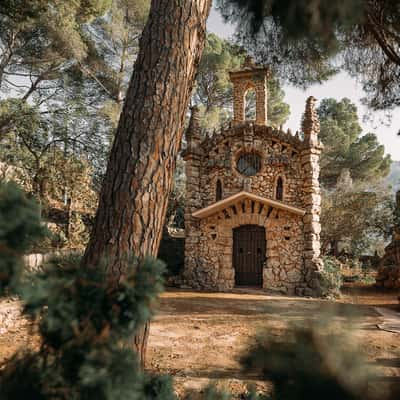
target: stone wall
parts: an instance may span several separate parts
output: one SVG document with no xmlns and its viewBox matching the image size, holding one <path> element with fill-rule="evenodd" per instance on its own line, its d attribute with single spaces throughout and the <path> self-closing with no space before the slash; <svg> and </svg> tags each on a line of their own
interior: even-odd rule
<svg viewBox="0 0 400 400">
<path fill-rule="evenodd" d="M 218 179 L 222 182 L 223 194 L 222 198 L 226 198 L 244 190 L 268 198 L 275 198 L 276 183 L 279 176 L 284 179 L 284 192 L 283 201 L 288 204 L 299 207 L 304 207 L 303 194 L 304 183 L 302 171 L 302 159 L 301 154 L 297 149 L 302 142 L 290 134 L 268 127 L 256 126 L 249 122 L 242 125 L 224 129 L 211 138 L 206 139 L 204 155 L 201 160 L 197 171 L 187 170 L 187 177 L 197 177 L 200 197 L 199 207 L 206 207 L 216 201 L 216 183 Z M 236 162 L 242 153 L 253 152 L 259 155 L 262 161 L 260 172 L 253 176 L 245 176 L 239 173 L 236 168 Z"/>
<path fill-rule="evenodd" d="M 267 80 L 269 73 L 268 68 L 257 67 L 249 57 L 247 57 L 243 67 L 240 71 L 235 71 L 230 73 L 230 77 L 233 84 L 233 120 L 234 124 L 239 124 L 245 122 L 245 109 L 246 103 L 245 99 L 246 95 L 249 90 L 254 90 L 256 95 L 256 116 L 255 123 L 258 125 L 267 125 L 267 102 L 268 98 L 267 87 Z"/>
<path fill-rule="evenodd" d="M 57 251 L 46 253 L 35 253 L 23 256 L 23 261 L 26 269 L 32 272 L 36 272 L 39 271 L 41 266 L 52 258 L 55 257 L 59 257 L 66 256 L 74 254 L 81 254 L 81 251 L 66 250 L 64 251 Z"/>
<path fill-rule="evenodd" d="M 307 286 L 303 293 L 300 289 L 298 294 L 308 294 L 310 288 L 315 294 L 320 295 L 320 273 L 323 268 L 323 263 L 320 257 L 320 237 L 321 227 L 320 223 L 321 201 L 321 192 L 319 182 L 320 167 L 319 163 L 321 152 L 323 147 L 318 138 L 320 127 L 315 105 L 316 101 L 312 96 L 307 99 L 303 121 L 304 145 L 301 153 L 302 161 L 303 189 L 302 187 L 303 199 L 303 203 L 306 213 L 303 219 L 304 225 L 304 236 L 305 244 L 303 253 L 304 255 L 304 270 L 306 286 Z"/>
<path fill-rule="evenodd" d="M 187 190 L 185 219 L 186 235 L 185 258 L 185 280 L 192 286 L 205 289 L 228 290 L 234 287 L 234 272 L 232 264 L 232 229 L 239 225 L 256 224 L 266 227 L 267 260 L 263 273 L 263 287 L 290 294 L 311 295 L 318 292 L 318 273 L 322 267 L 320 260 L 319 240 L 320 228 L 319 217 L 321 200 L 318 180 L 320 147 L 316 146 L 309 147 L 296 136 L 269 127 L 257 126 L 249 122 L 224 129 L 210 138 L 205 138 L 197 149 L 198 153 L 186 158 Z M 222 200 L 242 191 L 246 191 L 265 198 L 275 199 L 276 184 L 278 177 L 282 177 L 284 184 L 283 203 L 303 209 L 305 213 L 304 218 L 275 208 L 268 218 L 264 215 L 253 216 L 248 213 L 241 216 L 235 216 L 227 222 L 220 214 L 200 221 L 191 215 L 196 211 L 216 203 L 217 179 L 222 183 Z M 236 170 L 236 162 L 241 153 L 254 150 L 262 160 L 261 170 L 254 176 L 244 176 Z"/>
</svg>

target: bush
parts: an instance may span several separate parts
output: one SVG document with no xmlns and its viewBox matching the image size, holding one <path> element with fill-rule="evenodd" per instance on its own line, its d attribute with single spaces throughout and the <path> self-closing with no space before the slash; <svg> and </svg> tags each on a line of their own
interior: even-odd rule
<svg viewBox="0 0 400 400">
<path fill-rule="evenodd" d="M 0 183 L 0 296 L 4 295 L 6 290 L 15 291 L 18 285 L 23 267 L 23 261 L 22 256 L 30 247 L 34 241 L 44 237 L 47 233 L 47 229 L 41 224 L 39 207 L 34 201 L 27 198 L 25 194 L 16 184 L 10 182 L 8 183 Z"/>
<path fill-rule="evenodd" d="M 249 352 L 242 359 L 242 364 L 245 372 L 255 374 L 273 383 L 273 393 L 271 397 L 258 397 L 253 393 L 249 394 L 248 399 L 293 400 L 339 400 L 364 400 L 372 398 L 366 392 L 370 372 L 366 368 L 367 362 L 361 358 L 359 349 L 355 347 L 350 337 L 334 334 L 323 329 L 319 326 L 312 325 L 304 327 L 291 327 L 284 339 L 271 336 L 260 336 L 251 347 Z"/>
<path fill-rule="evenodd" d="M 151 306 L 154 299 L 162 290 L 164 263 L 147 257 L 141 262 L 133 258 L 127 262 L 129 266 L 126 275 L 117 283 L 111 280 L 107 268 L 107 260 L 94 268 L 86 268 L 80 265 L 80 257 L 74 255 L 64 258 L 55 258 L 46 264 L 42 272 L 32 275 L 28 282 L 22 289 L 22 295 L 25 302 L 25 312 L 33 318 L 41 315 L 39 329 L 46 344 L 56 349 L 71 340 L 88 341 L 106 339 L 110 336 L 122 339 L 134 334 L 151 316 L 152 312 Z"/>
<path fill-rule="evenodd" d="M 324 268 L 321 274 L 321 280 L 320 282 L 322 294 L 324 296 L 328 296 L 332 295 L 335 296 L 339 296 L 341 287 L 343 283 L 342 275 L 340 270 L 341 264 L 337 259 L 333 257 L 325 256 L 323 259 Z"/>
<path fill-rule="evenodd" d="M 33 319 L 37 319 L 42 345 L 38 353 L 22 354 L 13 358 L 5 367 L 0 379 L 0 398 L 15 400 L 22 398 L 29 400 L 34 399 L 109 400 L 124 399 L 128 400 L 151 399 L 169 400 L 175 398 L 170 377 L 151 377 L 143 373 L 138 364 L 134 350 L 120 345 L 129 341 L 138 330 L 152 315 L 154 301 L 163 288 L 162 279 L 164 264 L 158 260 L 146 258 L 141 261 L 134 258 L 128 259 L 126 275 L 117 282 L 111 278 L 106 269 L 107 260 L 95 268 L 87 268 L 81 265 L 80 258 L 74 256 L 64 259 L 54 259 L 45 266 L 43 271 L 31 276 L 22 287 L 20 291 L 25 304 L 23 311 Z M 15 382 L 23 382 L 22 387 Z"/>
</svg>

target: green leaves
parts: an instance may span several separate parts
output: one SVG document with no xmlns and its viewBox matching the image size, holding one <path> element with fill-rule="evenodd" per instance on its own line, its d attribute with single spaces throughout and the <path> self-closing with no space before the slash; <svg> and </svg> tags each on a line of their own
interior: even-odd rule
<svg viewBox="0 0 400 400">
<path fill-rule="evenodd" d="M 337 24 L 346 27 L 357 22 L 361 21 L 363 17 L 364 5 L 362 0 L 353 0 L 342 3 L 335 3 L 322 0 L 316 0 L 312 1 L 304 0 L 219 0 L 218 4 L 221 9 L 225 9 L 224 12 L 227 18 L 246 24 L 247 32 L 250 35 L 255 35 L 262 29 L 266 19 L 271 18 L 276 23 L 280 25 L 289 38 L 298 38 L 307 35 L 320 35 L 328 45 L 336 38 L 336 30 Z"/>
<path fill-rule="evenodd" d="M 373 254 L 384 242 L 389 235 L 392 224 L 393 199 L 390 191 L 377 185 L 355 184 L 350 183 L 335 190 L 323 192 L 321 219 L 322 230 L 321 235 L 322 249 L 323 253 L 337 255 L 342 251 L 355 255 L 366 254 Z"/>
<path fill-rule="evenodd" d="M 219 0 L 216 5 L 224 17 L 236 25 L 236 41 L 248 51 L 260 62 L 270 65 L 275 75 L 283 82 L 288 82 L 303 87 L 318 82 L 322 82 L 337 72 L 337 67 L 331 62 L 330 57 L 334 57 L 339 51 L 336 41 L 331 40 L 331 33 L 336 29 L 321 21 L 317 14 L 320 7 L 329 9 L 333 15 L 335 10 L 347 10 L 349 5 L 343 6 L 331 5 L 326 2 L 293 1 L 289 0 L 282 1 L 230 0 Z"/>
<path fill-rule="evenodd" d="M 320 283 L 323 296 L 327 296 L 331 295 L 336 296 L 340 294 L 340 290 L 343 282 L 342 274 L 340 268 L 340 264 L 336 258 L 332 257 L 325 256 L 323 259 L 324 267 L 321 273 L 321 278 Z"/>
<path fill-rule="evenodd" d="M 227 40 L 223 40 L 213 33 L 209 33 L 207 36 L 206 46 L 200 63 L 196 81 L 196 90 L 194 96 L 194 102 L 200 105 L 200 110 L 202 114 L 201 124 L 204 129 L 217 129 L 231 117 L 232 109 L 232 85 L 230 81 L 229 72 L 233 70 L 239 69 L 244 60 L 245 54 L 242 49 Z M 290 112 L 289 105 L 284 102 L 284 92 L 281 87 L 279 81 L 276 77 L 270 77 L 268 84 L 268 113 L 269 123 L 275 126 L 279 126 L 285 122 L 289 116 Z M 253 99 L 251 104 L 255 103 L 255 99 Z"/>
<path fill-rule="evenodd" d="M 280 78 L 300 86 L 306 86 L 325 80 L 342 69 L 360 81 L 366 94 L 365 102 L 373 109 L 391 109 L 400 104 L 399 87 L 400 47 L 399 35 L 400 31 L 400 3 L 396 0 L 375 1 L 359 0 L 350 0 L 338 2 L 323 0 L 219 0 L 216 5 L 225 18 L 235 25 L 237 41 L 260 60 L 271 65 Z"/>
<path fill-rule="evenodd" d="M 324 147 L 321 157 L 321 182 L 324 188 L 321 219 L 322 225 L 322 243 L 323 251 L 335 254 L 343 250 L 353 254 L 365 251 L 375 251 L 377 246 L 381 246 L 391 222 L 391 203 L 389 191 L 380 184 L 382 180 L 390 171 L 391 160 L 390 155 L 385 155 L 384 146 L 379 143 L 375 134 L 369 133 L 360 136 L 362 132 L 358 117 L 356 106 L 345 98 L 340 101 L 333 99 L 323 99 L 318 110 L 321 126 L 320 137 Z M 387 229 L 381 229 L 386 225 Z"/>
<path fill-rule="evenodd" d="M 35 107 L 31 106 L 25 102 L 15 98 L 12 98 L 0 101 L 0 142 L 4 139 L 6 135 L 10 135 L 10 133 L 17 131 L 21 134 L 31 134 L 39 127 L 40 121 L 40 117 L 38 111 Z"/>
<path fill-rule="evenodd" d="M 117 283 L 107 270 L 107 260 L 90 269 L 82 265 L 79 256 L 50 260 L 41 272 L 27 276 L 22 284 L 18 279 L 23 266 L 22 255 L 27 251 L 33 240 L 42 237 L 46 231 L 40 222 L 39 209 L 33 201 L 26 198 L 24 194 L 15 184 L 0 184 L 0 295 L 4 295 L 5 289 L 18 291 L 24 302 L 24 313 L 37 320 L 42 344 L 40 352 L 16 354 L 4 367 L 0 376 L 0 398 L 15 400 L 22 398 L 29 400 L 62 399 L 75 400 L 115 400 L 119 399 L 136 400 L 148 399 L 169 400 L 175 399 L 170 378 L 146 376 L 139 368 L 134 350 L 120 344 L 129 342 L 138 329 L 153 316 L 156 298 L 163 289 L 164 263 L 149 257 L 139 260 L 133 257 L 126 260 L 126 271 Z"/>
<path fill-rule="evenodd" d="M 243 59 L 243 55 L 239 48 L 228 41 L 222 39 L 212 33 L 208 33 L 205 48 L 200 63 L 196 80 L 196 90 L 194 96 L 195 103 L 200 105 L 201 110 L 203 114 L 202 123 L 203 127 L 209 129 L 214 129 L 227 120 L 231 111 L 230 106 L 232 94 L 232 87 L 229 76 L 229 71 L 233 70 L 239 67 Z"/>
<path fill-rule="evenodd" d="M 79 7 L 77 10 L 77 15 L 79 22 L 83 22 L 86 23 L 90 21 L 94 18 L 104 15 L 110 8 L 112 4 L 112 0 L 79 0 Z"/>
</svg>

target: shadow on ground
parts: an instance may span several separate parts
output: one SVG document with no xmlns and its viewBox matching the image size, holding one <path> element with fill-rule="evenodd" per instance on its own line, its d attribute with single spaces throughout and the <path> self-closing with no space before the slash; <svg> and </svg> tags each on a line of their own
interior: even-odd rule
<svg viewBox="0 0 400 400">
<path fill-rule="evenodd" d="M 176 377 L 178 384 L 190 389 L 204 385 L 208 382 L 222 381 L 229 384 L 241 382 L 256 381 L 259 377 L 245 374 L 240 370 L 239 357 L 245 353 L 257 334 L 261 333 L 284 337 L 290 324 L 304 324 L 308 321 L 321 321 L 339 334 L 351 332 L 371 366 L 375 367 L 378 377 L 376 382 L 399 383 L 400 369 L 398 362 L 400 355 L 400 336 L 379 330 L 376 325 L 383 321 L 374 308 L 376 303 L 385 307 L 393 305 L 388 299 L 381 296 L 374 297 L 373 292 L 368 291 L 366 305 L 362 301 L 362 293 L 359 289 L 354 297 L 349 289 L 343 299 L 335 301 L 268 295 L 261 291 L 240 291 L 236 293 L 211 293 L 177 290 L 165 292 L 160 301 L 158 314 L 152 324 L 149 342 L 149 370 L 168 373 Z"/>
</svg>

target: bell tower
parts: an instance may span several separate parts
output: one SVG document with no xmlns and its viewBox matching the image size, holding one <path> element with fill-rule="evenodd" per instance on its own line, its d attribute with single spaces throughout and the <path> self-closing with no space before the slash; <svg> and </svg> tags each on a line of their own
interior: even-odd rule
<svg viewBox="0 0 400 400">
<path fill-rule="evenodd" d="M 265 67 L 260 67 L 255 64 L 251 57 L 247 56 L 241 70 L 230 72 L 230 78 L 233 84 L 233 123 L 236 125 L 245 122 L 246 93 L 253 88 L 256 94 L 256 115 L 255 124 L 266 126 L 267 124 L 267 104 L 268 96 L 267 81 L 269 74 L 269 69 Z"/>
</svg>

